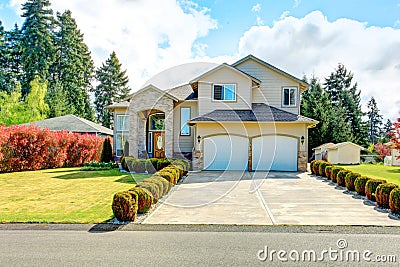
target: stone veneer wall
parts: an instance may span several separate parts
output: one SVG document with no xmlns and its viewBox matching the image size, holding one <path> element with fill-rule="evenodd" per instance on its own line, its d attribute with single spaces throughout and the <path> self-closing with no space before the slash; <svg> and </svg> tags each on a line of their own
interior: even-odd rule
<svg viewBox="0 0 400 267">
<path fill-rule="evenodd" d="M 155 89 L 150 88 L 134 96 L 134 97 L 131 101 L 129 107 L 130 128 L 128 140 L 129 142 L 129 148 L 130 156 L 139 157 L 144 157 L 143 151 L 146 149 L 146 123 L 147 117 L 140 116 L 142 111 L 151 110 L 158 110 L 165 113 L 165 153 L 166 157 L 173 157 L 173 100 Z"/>
<path fill-rule="evenodd" d="M 306 172 L 307 170 L 307 152 L 298 152 L 298 171 L 301 172 Z"/>
</svg>

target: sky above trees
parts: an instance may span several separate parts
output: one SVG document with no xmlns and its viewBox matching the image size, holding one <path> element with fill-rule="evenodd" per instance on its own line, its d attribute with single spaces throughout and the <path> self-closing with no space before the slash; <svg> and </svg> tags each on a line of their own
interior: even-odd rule
<svg viewBox="0 0 400 267">
<path fill-rule="evenodd" d="M 91 52 L 97 67 L 108 58 L 110 51 L 116 51 L 121 62 L 127 69 L 131 87 L 134 91 L 140 89 L 147 79 L 167 68 L 192 61 L 224 62 L 231 63 L 248 54 L 252 54 L 299 77 L 314 75 L 322 79 L 330 74 L 338 63 L 342 63 L 354 73 L 354 81 L 358 82 L 364 109 L 368 100 L 374 95 L 378 106 L 385 118 L 396 118 L 400 109 L 400 84 L 397 79 L 400 75 L 400 0 L 374 1 L 317 0 L 313 1 L 290 0 L 284 1 L 247 1 L 205 0 L 189 1 L 185 0 L 139 1 L 104 0 L 89 1 L 71 0 L 52 0 L 52 10 L 62 12 L 67 9 L 71 10 Z M 6 29 L 10 29 L 15 22 L 22 26 L 20 7 L 24 0 L 0 0 L 0 17 Z"/>
</svg>

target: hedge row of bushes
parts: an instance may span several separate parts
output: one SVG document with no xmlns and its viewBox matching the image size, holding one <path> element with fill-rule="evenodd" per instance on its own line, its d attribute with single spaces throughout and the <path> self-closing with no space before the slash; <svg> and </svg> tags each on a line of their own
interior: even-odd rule
<svg viewBox="0 0 400 267">
<path fill-rule="evenodd" d="M 187 173 L 189 161 L 184 160 L 176 160 L 177 165 L 173 164 L 169 164 L 168 166 L 163 168 L 150 177 L 145 179 L 130 189 L 126 191 L 115 193 L 112 204 L 112 209 L 115 217 L 120 221 L 126 222 L 135 220 L 137 213 L 145 213 L 149 211 L 153 204 L 154 204 L 164 195 L 168 193 L 171 188 Z"/>
<path fill-rule="evenodd" d="M 179 166 L 183 171 L 188 171 L 190 167 L 190 161 L 183 159 L 179 159 L 157 158 L 143 159 L 139 159 L 132 157 L 123 157 L 121 160 L 121 164 L 123 169 L 130 172 L 143 173 L 148 173 L 153 174 L 171 165 Z"/>
<path fill-rule="evenodd" d="M 383 208 L 390 208 L 391 212 L 398 214 L 400 214 L 400 188 L 397 184 L 389 183 L 383 179 L 377 179 L 364 176 L 345 169 L 339 166 L 335 166 L 328 162 L 321 160 L 313 160 L 310 165 L 311 172 L 313 174 L 325 177 L 340 186 L 346 187 L 350 191 L 355 191 L 360 195 L 365 196 L 372 201 L 376 201 L 377 205 Z"/>
<path fill-rule="evenodd" d="M 17 125 L 6 127 L 0 125 L 0 172 L 11 172 L 35 170 L 62 167 L 72 167 L 81 166 L 86 162 L 95 160 L 99 161 L 102 150 L 103 138 L 92 135 L 83 135 L 75 133 L 70 133 L 66 131 L 58 132 L 53 132 L 48 129 L 41 129 L 35 126 Z"/>
</svg>

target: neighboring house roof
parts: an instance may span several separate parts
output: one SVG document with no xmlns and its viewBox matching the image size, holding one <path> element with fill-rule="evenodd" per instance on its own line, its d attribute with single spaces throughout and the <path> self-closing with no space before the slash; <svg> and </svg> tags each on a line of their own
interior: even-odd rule
<svg viewBox="0 0 400 267">
<path fill-rule="evenodd" d="M 360 149 L 360 150 L 364 150 L 366 148 L 362 148 L 364 147 L 358 145 L 351 142 L 344 142 L 336 144 L 333 146 L 325 148 L 328 150 L 332 150 L 337 149 L 346 145 L 351 145 L 356 147 Z"/>
<path fill-rule="evenodd" d="M 100 134 L 113 135 L 113 131 L 110 129 L 98 124 L 88 120 L 78 117 L 74 115 L 70 114 L 71 115 L 67 115 L 48 119 L 27 123 L 23 125 L 33 125 L 37 126 L 41 128 L 48 128 L 52 131 L 62 131 L 64 130 L 72 132 L 83 133 L 93 133 Z"/>
<path fill-rule="evenodd" d="M 129 106 L 129 102 L 127 101 L 123 101 L 121 102 L 115 103 L 111 105 L 105 107 L 108 109 L 123 108 L 128 108 Z"/>
<path fill-rule="evenodd" d="M 247 56 L 232 64 L 233 67 L 235 67 L 248 60 L 251 59 L 268 68 L 282 75 L 288 77 L 286 78 L 292 79 L 296 81 L 305 87 L 309 87 L 310 85 L 307 83 L 298 78 L 266 62 L 250 54 L 250 55 Z"/>
<path fill-rule="evenodd" d="M 182 101 L 185 100 L 189 100 L 197 98 L 194 93 L 192 88 L 191 85 L 187 84 L 180 86 L 167 90 L 167 94 L 168 93 L 173 96 Z"/>
<path fill-rule="evenodd" d="M 335 145 L 334 143 L 325 143 L 321 145 L 312 149 L 313 150 L 322 149 L 326 149 L 327 147 L 331 147 Z"/>
<path fill-rule="evenodd" d="M 194 83 L 207 76 L 214 72 L 215 72 L 223 68 L 228 68 L 244 76 L 245 76 L 260 85 L 261 81 L 254 77 L 236 68 L 231 66 L 226 63 L 224 63 L 204 73 L 190 81 L 189 84 L 190 84 Z"/>
<path fill-rule="evenodd" d="M 260 103 L 252 104 L 252 110 L 215 110 L 202 116 L 192 119 L 189 123 L 193 124 L 199 122 L 213 122 L 217 121 L 234 122 L 240 121 L 245 122 L 245 121 L 250 122 L 303 122 L 313 124 L 317 124 L 317 121 L 304 116 L 295 114 L 264 104 Z"/>
</svg>

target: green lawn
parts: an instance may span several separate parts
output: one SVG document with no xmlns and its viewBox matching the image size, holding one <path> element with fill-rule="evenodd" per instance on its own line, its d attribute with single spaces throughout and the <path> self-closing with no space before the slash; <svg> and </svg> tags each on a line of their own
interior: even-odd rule
<svg viewBox="0 0 400 267">
<path fill-rule="evenodd" d="M 142 180 L 150 175 L 135 174 L 133 175 L 121 173 L 117 170 L 97 171 L 80 171 L 80 168 L 63 168 L 30 172 L 8 173 L 0 174 L 0 222 L 44 222 L 48 223 L 52 222 L 57 223 L 98 223 L 106 221 L 113 217 L 111 206 L 112 200 L 114 193 L 131 188 L 134 183 Z"/>
<path fill-rule="evenodd" d="M 362 164 L 360 165 L 344 165 L 340 166 L 350 170 L 372 178 L 379 178 L 387 180 L 389 182 L 395 183 L 400 185 L 400 167 L 396 167 L 380 165 L 370 164 Z"/>
</svg>

